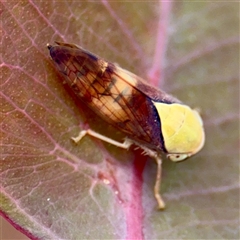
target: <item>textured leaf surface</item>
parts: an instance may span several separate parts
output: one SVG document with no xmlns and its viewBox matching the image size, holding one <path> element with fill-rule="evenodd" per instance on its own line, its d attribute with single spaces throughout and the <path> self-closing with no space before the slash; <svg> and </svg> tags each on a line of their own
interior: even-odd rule
<svg viewBox="0 0 240 240">
<path fill-rule="evenodd" d="M 31 238 L 44 239 L 226 239 L 239 239 L 239 82 L 239 3 L 228 2 L 224 3 L 177 2 L 173 5 L 170 24 L 167 26 L 168 38 L 166 57 L 161 74 L 161 87 L 190 105 L 201 109 L 206 128 L 206 145 L 200 153 L 187 161 L 177 164 L 164 161 L 162 192 L 167 204 L 167 209 L 163 212 L 156 211 L 156 203 L 152 193 L 156 167 L 153 161 L 146 161 L 137 150 L 124 151 L 86 136 L 77 146 L 69 139 L 74 136 L 87 124 L 96 130 L 121 140 L 123 136 L 99 119 L 81 103 L 79 103 L 61 83 L 61 77 L 54 67 L 50 59 L 46 44 L 56 40 L 79 44 L 97 54 L 141 76 L 146 78 L 152 65 L 155 44 L 160 44 L 157 39 L 157 29 L 159 17 L 159 6 L 157 2 L 115 2 L 98 1 L 98 3 L 69 1 L 2 1 L 0 4 L 2 24 L 1 41 L 2 46 L 1 65 L 1 113 L 0 117 L 1 129 L 1 162 L 0 166 L 1 188 L 1 213 L 15 226 Z"/>
</svg>

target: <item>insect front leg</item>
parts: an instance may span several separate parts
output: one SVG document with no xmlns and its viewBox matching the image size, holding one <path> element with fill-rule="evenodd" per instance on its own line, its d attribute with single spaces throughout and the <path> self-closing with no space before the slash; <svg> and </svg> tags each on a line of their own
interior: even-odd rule
<svg viewBox="0 0 240 240">
<path fill-rule="evenodd" d="M 158 204 L 158 208 L 161 210 L 163 210 L 165 208 L 165 204 L 162 198 L 160 193 L 161 183 L 162 164 L 162 160 L 159 154 L 159 153 L 144 146 L 140 145 L 139 145 L 144 151 L 145 154 L 151 157 L 156 160 L 157 166 L 157 171 L 155 183 L 154 188 L 154 195 L 156 199 Z"/>
<path fill-rule="evenodd" d="M 159 209 L 161 210 L 165 208 L 165 204 L 162 198 L 160 193 L 161 183 L 162 164 L 162 158 L 161 160 L 160 156 L 159 156 L 155 157 L 155 158 L 157 165 L 157 172 L 156 179 L 154 187 L 154 193 L 156 200 L 157 200 Z"/>
<path fill-rule="evenodd" d="M 124 149 L 128 149 L 133 143 L 130 139 L 126 138 L 124 139 L 126 140 L 122 143 L 116 141 L 112 139 L 98 133 L 90 129 L 86 130 L 82 130 L 77 137 L 72 137 L 71 139 L 76 143 L 77 143 L 87 134 L 103 141 L 111 144 Z"/>
</svg>

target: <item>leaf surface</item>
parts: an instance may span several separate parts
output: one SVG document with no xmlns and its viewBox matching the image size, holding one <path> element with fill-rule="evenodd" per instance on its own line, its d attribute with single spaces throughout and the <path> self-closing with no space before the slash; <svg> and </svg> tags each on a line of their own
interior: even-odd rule
<svg viewBox="0 0 240 240">
<path fill-rule="evenodd" d="M 163 164 L 163 179 L 161 192 L 167 204 L 167 209 L 163 212 L 157 211 L 152 189 L 155 181 L 156 167 L 154 162 L 143 157 L 140 151 L 125 151 L 87 136 L 77 145 L 71 141 L 71 137 L 76 136 L 82 128 L 89 126 L 120 141 L 124 136 L 99 119 L 96 115 L 74 97 L 69 89 L 62 84 L 62 76 L 56 71 L 45 44 L 60 41 L 78 44 L 104 58 L 147 79 L 153 63 L 154 46 L 160 44 L 157 38 L 157 29 L 159 18 L 159 6 L 157 2 L 108 2 L 103 0 L 98 2 L 60 1 L 1 1 L 2 36 L 1 77 L 1 113 L 0 117 L 1 131 L 1 162 L 0 166 L 1 188 L 1 214 L 17 228 L 31 238 L 38 239 L 208 239 L 239 239 L 239 82 L 239 3 L 227 2 L 177 2 L 173 4 L 170 21 L 167 27 L 167 42 L 166 55 L 158 57 L 163 59 L 160 86 L 189 105 L 200 109 L 204 120 L 206 133 L 206 144 L 201 152 L 187 161 L 177 164 L 165 160 Z"/>
</svg>

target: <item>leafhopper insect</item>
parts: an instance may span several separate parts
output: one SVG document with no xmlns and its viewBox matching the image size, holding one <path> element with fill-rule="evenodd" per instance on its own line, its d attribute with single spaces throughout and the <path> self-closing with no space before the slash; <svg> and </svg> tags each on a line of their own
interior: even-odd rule
<svg viewBox="0 0 240 240">
<path fill-rule="evenodd" d="M 147 84 L 144 80 L 132 73 L 116 65 L 101 58 L 82 48 L 72 44 L 56 42 L 56 46 L 48 45 L 51 57 L 58 69 L 63 75 L 65 80 L 79 99 L 80 99 L 104 120 L 118 129 L 126 135 L 125 141 L 121 143 L 95 132 L 90 129 L 81 131 L 79 135 L 72 139 L 77 143 L 87 134 L 122 148 L 128 149 L 133 143 L 143 149 L 144 153 L 155 159 L 157 164 L 157 171 L 156 180 L 154 188 L 154 194 L 160 209 L 164 208 L 165 204 L 160 194 L 161 172 L 161 153 L 166 154 L 169 159 L 173 161 L 181 161 L 197 153 L 204 146 L 205 136 L 202 119 L 197 111 L 180 102 L 179 100 L 152 86 Z"/>
</svg>

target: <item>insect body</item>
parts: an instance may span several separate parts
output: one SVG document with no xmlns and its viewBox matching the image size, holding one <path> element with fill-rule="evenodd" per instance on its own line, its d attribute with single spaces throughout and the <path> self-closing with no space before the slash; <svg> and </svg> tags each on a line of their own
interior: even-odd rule
<svg viewBox="0 0 240 240">
<path fill-rule="evenodd" d="M 147 84 L 139 77 L 73 44 L 62 43 L 58 43 L 54 46 L 48 45 L 51 57 L 59 70 L 63 73 L 65 79 L 76 95 L 92 109 L 103 119 L 126 134 L 127 137 L 124 143 L 120 143 L 99 134 L 91 130 L 82 131 L 77 138 L 73 138 L 77 143 L 84 135 L 88 134 L 123 148 L 128 148 L 131 144 L 135 144 L 141 147 L 146 154 L 156 159 L 158 165 L 157 178 L 154 190 L 157 201 L 160 209 L 164 208 L 165 205 L 159 192 L 161 177 L 161 153 L 165 153 L 170 160 L 175 161 L 180 161 L 197 153 L 204 145 L 205 137 L 202 120 L 198 112 L 183 104 L 178 100 L 160 90 L 153 87 Z"/>
</svg>

